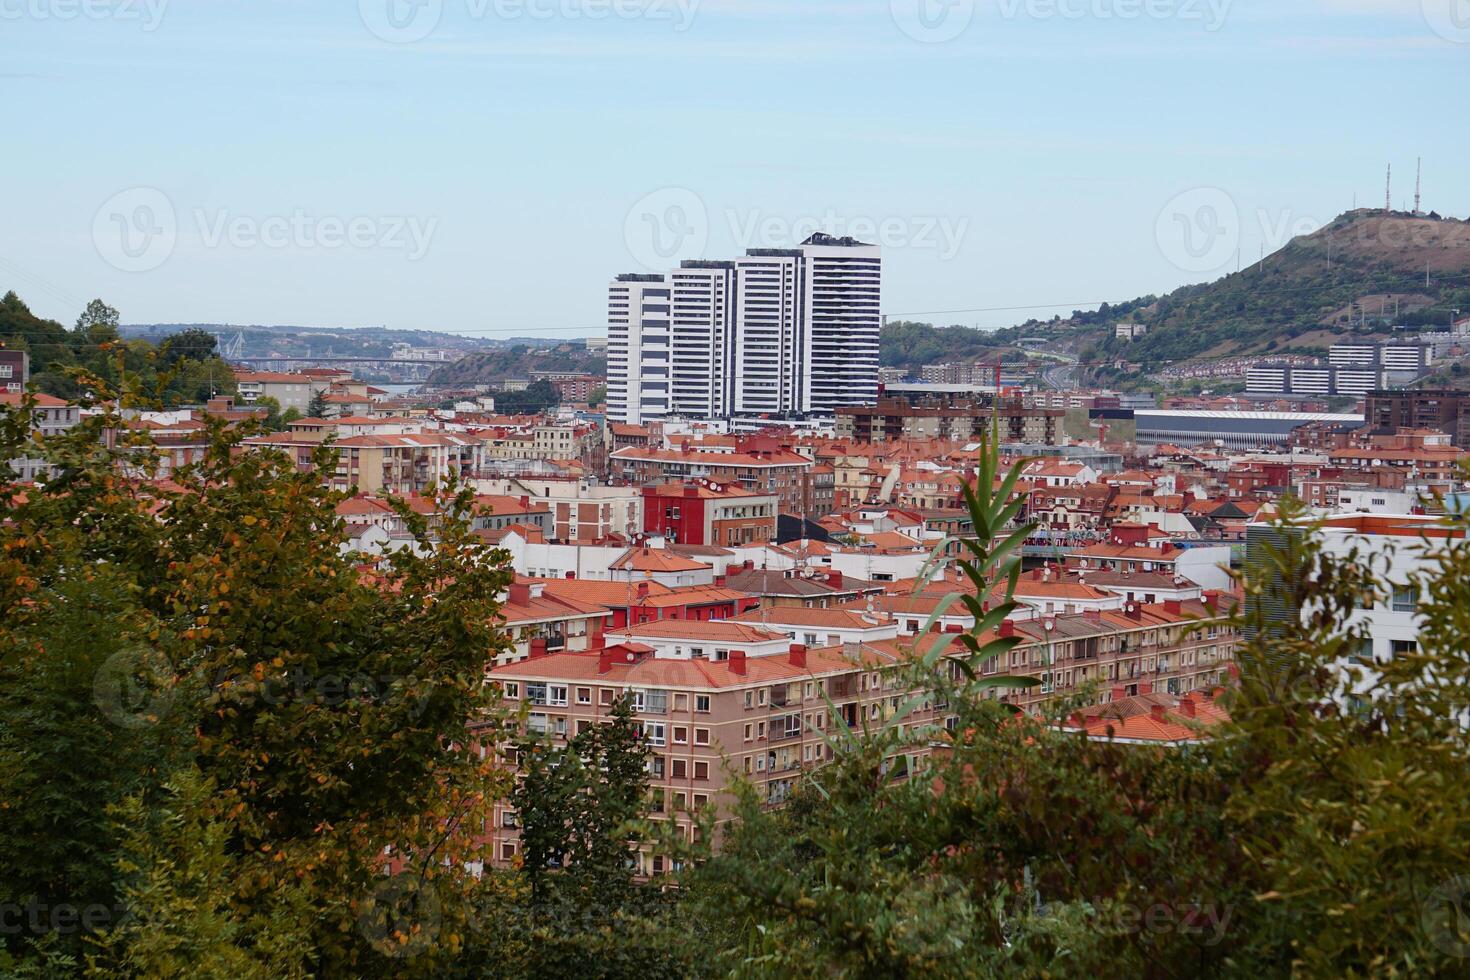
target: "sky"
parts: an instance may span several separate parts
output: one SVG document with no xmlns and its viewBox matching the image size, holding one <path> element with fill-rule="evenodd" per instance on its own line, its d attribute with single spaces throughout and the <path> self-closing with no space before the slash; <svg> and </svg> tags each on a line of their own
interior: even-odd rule
<svg viewBox="0 0 1470 980">
<path fill-rule="evenodd" d="M 1386 166 L 1392 163 L 1394 207 L 1411 207 L 1416 159 L 1423 157 L 1425 210 L 1470 217 L 1470 0 L 0 0 L 0 97 L 7 136 L 0 147 L 0 291 L 15 289 L 37 313 L 70 324 L 93 296 L 119 308 L 124 323 L 193 322 L 433 329 L 488 336 L 602 336 L 607 282 L 619 272 L 663 271 L 684 258 L 730 258 L 750 247 L 789 247 L 814 230 L 853 235 L 884 246 L 884 311 L 894 317 L 995 327 L 1212 279 L 1353 207 L 1383 205 Z"/>
</svg>

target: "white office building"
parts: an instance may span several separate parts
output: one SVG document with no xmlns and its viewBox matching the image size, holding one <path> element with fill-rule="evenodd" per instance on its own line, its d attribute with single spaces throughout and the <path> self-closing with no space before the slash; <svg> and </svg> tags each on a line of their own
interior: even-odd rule
<svg viewBox="0 0 1470 980">
<path fill-rule="evenodd" d="M 609 287 L 608 413 L 610 421 L 637 424 L 659 418 L 732 419 L 831 417 L 839 407 L 877 402 L 881 288 L 881 256 L 879 247 L 818 234 L 795 249 L 754 249 L 733 261 L 687 261 L 668 274 L 619 276 Z"/>
</svg>

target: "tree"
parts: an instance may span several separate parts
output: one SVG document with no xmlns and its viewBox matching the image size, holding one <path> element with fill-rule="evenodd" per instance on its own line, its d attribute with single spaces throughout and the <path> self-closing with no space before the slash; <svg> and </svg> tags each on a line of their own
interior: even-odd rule
<svg viewBox="0 0 1470 980">
<path fill-rule="evenodd" d="M 498 940 L 500 955 L 492 960 L 487 948 L 478 954 L 498 975 L 672 977 L 688 975 L 691 964 L 674 953 L 675 944 L 666 937 L 676 904 L 657 884 L 638 884 L 633 859 L 640 845 L 650 840 L 644 821 L 650 811 L 646 748 L 640 724 L 634 719 L 630 694 L 616 701 L 607 724 L 594 725 L 573 737 L 564 748 L 552 745 L 545 736 L 530 734 L 515 744 L 520 777 L 511 798 L 522 840 L 519 900 L 500 907 L 496 918 L 514 933 L 515 965 L 506 962 L 506 936 Z"/>
<path fill-rule="evenodd" d="M 588 407 L 595 408 L 605 403 L 607 396 L 607 385 L 600 385 L 592 390 L 589 394 L 588 399 Z"/>
<path fill-rule="evenodd" d="M 172 367 L 182 361 L 206 362 L 215 357 L 217 341 L 214 335 L 201 328 L 191 327 L 170 336 L 159 345 L 159 355 L 161 366 Z"/>
<path fill-rule="evenodd" d="M 233 438 L 218 424 L 205 460 L 173 472 L 179 489 L 131 483 L 115 469 L 123 451 L 100 438 L 121 421 L 103 412 L 42 447 L 59 472 L 45 487 L 2 488 L 12 504 L 0 533 L 0 675 L 0 769 L 6 818 L 4 896 L 20 902 L 87 903 L 194 928 L 178 955 L 197 942 L 235 947 L 267 975 L 295 948 L 314 972 L 341 975 L 432 973 L 460 948 L 471 902 L 485 808 L 507 788 L 491 754 L 482 759 L 476 746 L 495 742 L 497 712 L 482 679 L 505 639 L 495 626 L 506 556 L 485 547 L 456 515 L 471 513 L 474 496 L 454 486 L 441 489 L 433 538 L 425 518 L 403 507 L 400 516 L 419 544 L 366 578 L 339 546 L 343 533 L 334 495 L 283 455 L 237 451 Z M 88 933 L 48 930 L 0 937 L 9 962 L 74 963 L 103 943 L 97 969 L 122 973 L 169 960 L 168 937 L 120 923 L 115 914 Z M 413 923 L 377 914 L 410 891 L 444 914 Z M 29 431 L 24 407 L 3 415 L 7 452 Z M 132 834 L 144 813 L 153 847 Z M 400 874 L 383 877 L 387 853 Z"/>
<path fill-rule="evenodd" d="M 314 390 L 308 405 L 306 413 L 307 417 L 319 419 L 324 418 L 327 411 L 326 393 L 324 388 Z"/>
<path fill-rule="evenodd" d="M 119 339 L 119 312 L 99 299 L 90 301 L 76 322 L 73 332 L 78 339 L 90 344 L 105 344 Z"/>
</svg>

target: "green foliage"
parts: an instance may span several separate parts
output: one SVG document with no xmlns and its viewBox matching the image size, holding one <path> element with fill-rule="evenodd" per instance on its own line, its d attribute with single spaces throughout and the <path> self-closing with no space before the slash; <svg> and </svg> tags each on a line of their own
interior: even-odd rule
<svg viewBox="0 0 1470 980">
<path fill-rule="evenodd" d="M 543 379 L 532 383 L 526 389 L 518 391 L 499 391 L 494 394 L 496 411 L 505 414 L 539 414 L 560 405 L 560 395 L 556 388 L 548 381 Z"/>
<path fill-rule="evenodd" d="M 19 904 L 117 909 L 146 927 L 114 930 L 100 953 L 97 930 L 36 929 L 0 936 L 5 955 L 32 965 L 94 959 L 101 972 L 153 973 L 194 947 L 223 974 L 235 971 L 233 947 L 262 975 L 307 968 L 336 976 L 410 972 L 395 954 L 401 937 L 362 925 L 365 910 L 382 890 L 384 853 L 447 909 L 468 908 L 485 806 L 505 789 L 503 776 L 479 754 L 469 725 L 497 716 L 482 679 L 491 658 L 506 642 L 495 626 L 505 555 L 485 548 L 458 517 L 439 519 L 431 537 L 424 517 L 400 511 L 419 544 L 366 580 L 339 547 L 338 497 L 276 453 L 240 454 L 220 427 L 204 462 L 176 471 L 177 491 L 136 484 L 119 476 L 101 433 L 120 421 L 104 413 L 44 446 L 58 477 L 13 501 L 0 537 L 0 676 L 7 682 L 0 696 L 0 800 L 10 816 L 1 849 L 5 897 Z M 21 408 L 8 412 L 0 435 L 11 453 L 28 429 Z M 470 514 L 474 495 L 448 486 L 441 503 L 447 515 Z M 433 973 L 439 946 L 412 960 L 412 972 Z M 187 942 L 148 926 L 161 919 L 186 932 Z M 452 914 L 438 924 L 448 938 L 458 925 Z M 150 831 L 136 834 L 145 813 Z"/>
<path fill-rule="evenodd" d="M 78 377 L 93 379 L 113 389 L 129 389 L 136 397 L 138 406 L 171 408 L 183 404 L 202 404 L 214 395 L 232 395 L 236 389 L 230 365 L 213 355 L 213 337 L 203 330 L 187 331 L 165 341 L 158 350 L 144 340 L 122 341 L 118 332 L 118 312 L 98 299 L 90 302 L 71 331 L 54 321 L 38 319 L 13 291 L 0 298 L 0 343 L 30 352 L 33 387 L 43 393 L 74 400 L 89 386 Z M 201 346 L 207 338 L 208 352 Z"/>
</svg>

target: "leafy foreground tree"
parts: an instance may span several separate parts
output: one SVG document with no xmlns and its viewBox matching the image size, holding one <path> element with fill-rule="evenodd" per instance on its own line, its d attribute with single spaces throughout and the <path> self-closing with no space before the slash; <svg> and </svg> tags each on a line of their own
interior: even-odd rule
<svg viewBox="0 0 1470 980">
<path fill-rule="evenodd" d="M 221 431 L 204 462 L 174 475 L 181 490 L 134 483 L 120 475 L 121 452 L 102 437 L 119 419 L 98 415 L 42 448 L 60 469 L 44 487 L 4 486 L 9 518 L 0 531 L 0 807 L 8 828 L 0 838 L 0 901 L 27 914 L 24 926 L 0 934 L 0 971 L 85 969 L 104 975 L 215 975 L 428 975 L 456 949 L 477 882 L 464 869 L 475 859 L 486 806 L 508 787 L 469 739 L 469 723 L 495 714 L 483 674 L 504 639 L 494 626 L 505 555 L 485 550 L 461 519 L 440 520 L 431 539 L 422 518 L 402 513 L 420 543 L 368 578 L 341 552 L 335 496 L 284 458 L 258 453 L 239 455 Z M 407 890 L 442 910 L 428 943 L 398 907 Z M 7 413 L 2 451 L 16 455 L 28 438 L 24 415 Z M 448 513 L 470 514 L 472 495 L 450 489 L 442 503 Z"/>
<path fill-rule="evenodd" d="M 681 957 L 682 949 L 667 937 L 676 929 L 677 893 L 637 880 L 636 850 L 650 839 L 648 756 L 640 725 L 633 718 L 630 695 L 614 703 L 609 723 L 588 728 L 560 747 L 543 735 L 530 734 L 515 741 L 519 778 L 511 797 L 521 838 L 520 868 L 511 873 L 494 876 L 498 886 L 486 889 L 478 918 L 483 924 L 467 959 L 484 975 L 507 977 L 680 977 L 690 975 L 694 964 Z"/>
<path fill-rule="evenodd" d="M 1470 976 L 1470 817 L 1463 803 L 1470 767 L 1465 705 L 1470 704 L 1470 554 L 1461 520 L 1439 544 L 1439 568 L 1425 584 L 1425 628 L 1417 653 L 1372 666 L 1355 663 L 1362 639 L 1350 625 L 1351 610 L 1383 593 L 1375 574 L 1355 559 L 1330 557 L 1291 507 L 1286 509 L 1282 548 L 1246 573 L 1239 686 L 1226 698 L 1234 719 L 1209 740 L 1183 748 L 1125 746 L 1064 731 L 1069 705 L 1037 718 L 1016 717 L 974 680 L 976 664 L 1005 650 L 974 637 L 966 641 L 971 662 L 950 673 L 929 652 L 916 654 L 913 669 L 959 719 L 953 730 L 836 731 L 833 762 L 816 771 L 786 809 L 770 811 L 747 787 L 721 851 L 695 850 L 680 881 L 690 917 L 708 923 L 702 964 L 712 976 L 908 976 Z M 985 465 L 971 509 L 980 538 L 963 570 L 972 577 L 989 567 L 1004 599 L 1004 542 L 995 547 L 1007 484 L 997 500 Z M 921 747 L 932 749 L 929 768 L 898 778 L 901 758 Z M 1284 604 L 1307 611 L 1300 620 L 1270 613 Z"/>
</svg>

